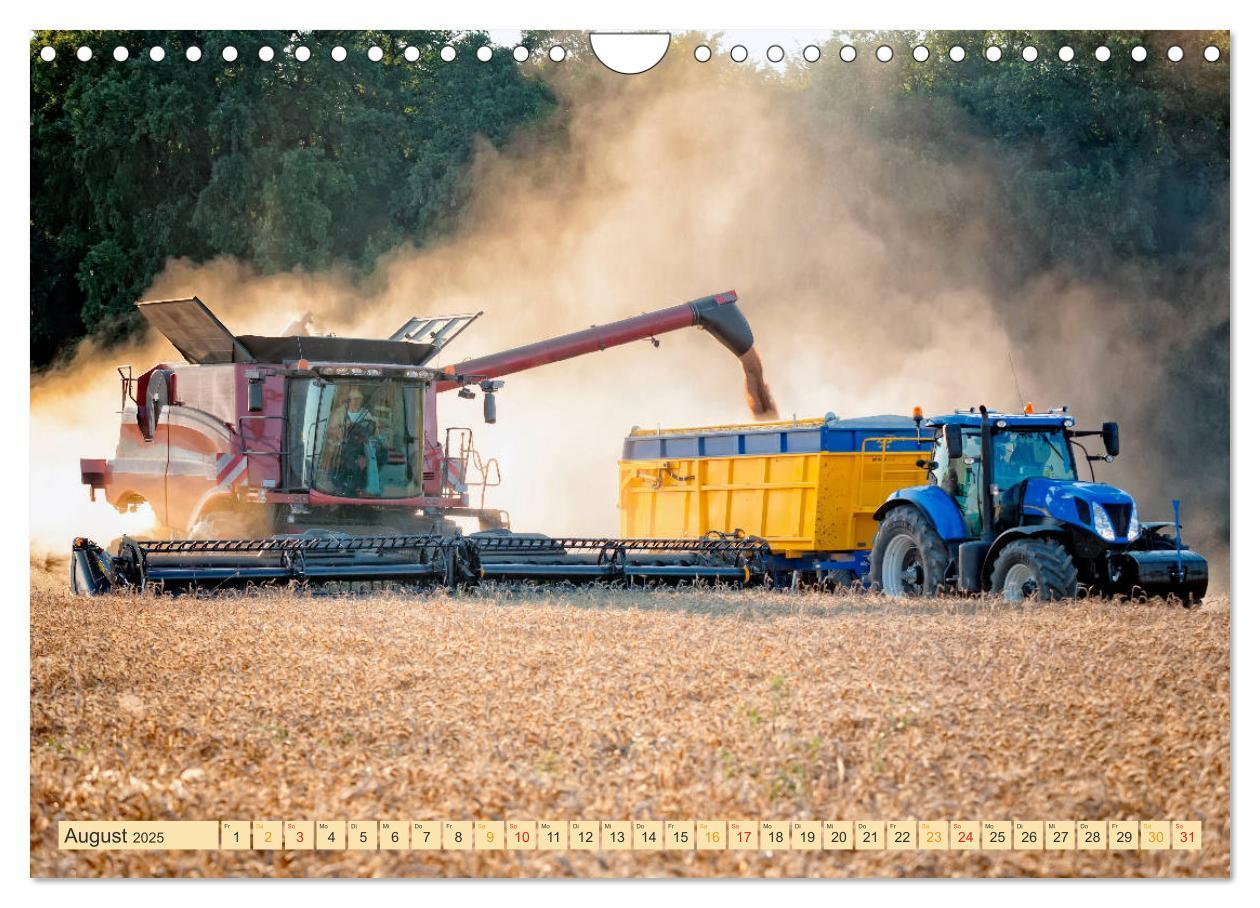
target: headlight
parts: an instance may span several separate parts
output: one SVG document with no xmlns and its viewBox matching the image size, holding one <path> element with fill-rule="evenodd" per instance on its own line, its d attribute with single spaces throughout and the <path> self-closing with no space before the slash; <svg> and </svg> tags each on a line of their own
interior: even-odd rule
<svg viewBox="0 0 1260 908">
<path fill-rule="evenodd" d="M 1141 529 L 1136 510 L 1136 506 L 1134 506 L 1131 512 L 1131 516 L 1127 536 L 1128 541 L 1132 542 L 1136 540 L 1140 534 Z"/>
<path fill-rule="evenodd" d="M 1116 538 L 1115 531 L 1107 514 L 1098 502 L 1092 503 L 1093 525 L 1096 532 L 1105 540 L 1109 542 L 1114 542 Z"/>
</svg>

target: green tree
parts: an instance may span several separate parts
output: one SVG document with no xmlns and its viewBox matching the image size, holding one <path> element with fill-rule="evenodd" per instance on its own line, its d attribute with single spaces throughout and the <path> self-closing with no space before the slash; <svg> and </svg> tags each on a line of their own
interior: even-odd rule
<svg viewBox="0 0 1260 908">
<path fill-rule="evenodd" d="M 131 330 L 133 302 L 172 255 L 198 260 L 225 254 L 247 259 L 265 272 L 346 264 L 366 270 L 380 253 L 405 241 L 421 244 L 450 228 L 468 191 L 467 171 L 477 136 L 499 145 L 552 109 L 551 94 L 502 51 L 486 64 L 475 59 L 485 34 L 440 32 L 90 32 L 40 32 L 32 38 L 31 136 L 32 364 L 41 366 L 85 332 L 109 333 Z M 457 50 L 454 62 L 444 62 L 439 54 L 448 43 Z M 74 59 L 79 46 L 93 48 L 91 62 Z M 166 59 L 151 61 L 147 48 L 163 46 Z M 38 58 L 44 45 L 57 51 L 51 63 Z M 189 46 L 202 50 L 198 63 L 184 59 Z M 113 60 L 116 45 L 129 49 L 126 62 Z M 342 63 L 329 56 L 334 45 L 348 52 Z M 273 48 L 273 61 L 259 61 L 261 47 Z M 304 63 L 294 54 L 301 45 L 313 52 Z M 380 62 L 368 59 L 370 47 L 381 48 Z M 222 54 L 228 46 L 237 50 L 233 61 Z"/>
</svg>

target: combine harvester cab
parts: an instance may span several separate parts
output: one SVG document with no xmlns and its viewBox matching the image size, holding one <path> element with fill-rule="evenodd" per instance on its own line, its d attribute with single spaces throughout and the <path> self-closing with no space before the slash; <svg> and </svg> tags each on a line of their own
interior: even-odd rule
<svg viewBox="0 0 1260 908">
<path fill-rule="evenodd" d="M 752 349 L 753 335 L 731 291 L 440 368 L 430 363 L 482 313 L 410 320 L 387 340 L 298 335 L 278 337 L 235 335 L 196 298 L 138 303 L 139 312 L 182 353 L 185 363 L 160 364 L 135 377 L 122 369 L 122 425 L 115 459 L 83 459 L 82 481 L 120 511 L 149 503 L 168 540 L 124 539 L 112 554 L 86 538 L 74 541 L 71 580 L 76 591 L 91 594 L 119 587 L 211 588 L 273 582 L 390 581 L 442 582 L 454 587 L 486 578 L 665 580 L 723 578 L 745 583 L 761 577 L 764 543 L 734 534 L 697 539 L 555 539 L 509 532 L 507 514 L 484 506 L 485 489 L 498 483 L 497 462 L 479 458 L 467 427 L 438 428 L 438 395 L 453 390 L 466 399 L 482 393 L 485 421 L 494 423 L 502 376 L 689 327 L 700 327 L 740 358 Z M 463 538 L 454 518 L 474 518 L 482 532 Z"/>
</svg>

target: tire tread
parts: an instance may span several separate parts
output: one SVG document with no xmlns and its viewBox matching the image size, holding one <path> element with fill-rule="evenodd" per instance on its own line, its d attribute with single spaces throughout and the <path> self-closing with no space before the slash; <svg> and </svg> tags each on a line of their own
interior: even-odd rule
<svg viewBox="0 0 1260 908">
<path fill-rule="evenodd" d="M 1020 561 L 1033 564 L 1044 581 L 1041 585 L 1041 599 L 1077 599 L 1079 584 L 1077 569 L 1066 549 L 1055 539 L 1031 538 L 1013 542 L 1004 547 L 995 559 L 991 576 L 991 589 L 996 592 L 1002 590 L 1004 583 L 999 582 L 1013 562 Z"/>
</svg>

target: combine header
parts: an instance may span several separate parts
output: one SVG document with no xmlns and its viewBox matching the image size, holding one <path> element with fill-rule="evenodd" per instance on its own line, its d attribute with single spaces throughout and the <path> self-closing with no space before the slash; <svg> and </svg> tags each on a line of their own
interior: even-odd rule
<svg viewBox="0 0 1260 908">
<path fill-rule="evenodd" d="M 87 539 L 74 540 L 70 580 L 76 594 L 97 595 L 114 590 L 212 591 L 278 583 L 353 583 L 376 582 L 440 585 L 459 590 L 486 581 L 554 580 L 635 583 L 709 580 L 745 585 L 764 580 L 770 551 L 764 540 L 714 534 L 702 539 L 647 539 L 563 538 L 508 534 L 484 536 L 392 536 L 304 535 L 245 540 L 139 540 L 124 538 L 113 556 Z"/>
<path fill-rule="evenodd" d="M 122 380 L 122 425 L 115 458 L 81 460 L 82 481 L 119 510 L 151 505 L 163 540 L 122 539 L 113 553 L 86 539 L 74 540 L 71 585 L 79 593 L 96 594 L 116 588 L 209 589 L 273 582 L 414 582 L 464 586 L 484 579 L 728 580 L 746 584 L 763 577 L 765 543 L 733 534 L 677 539 L 552 538 L 510 532 L 507 514 L 484 506 L 485 489 L 498 483 L 498 463 L 480 458 L 467 427 L 438 428 L 437 395 L 451 390 L 468 399 L 482 394 L 485 422 L 496 422 L 496 395 L 507 375 L 688 327 L 700 327 L 741 358 L 753 348 L 752 334 L 732 291 L 439 368 L 429 364 L 482 313 L 411 319 L 387 340 L 298 335 L 275 337 L 233 335 L 197 298 L 138 303 L 139 312 L 181 352 L 186 363 L 161 363 L 134 377 L 129 367 L 119 370 Z M 474 518 L 480 531 L 464 537 L 453 518 Z"/>
</svg>

